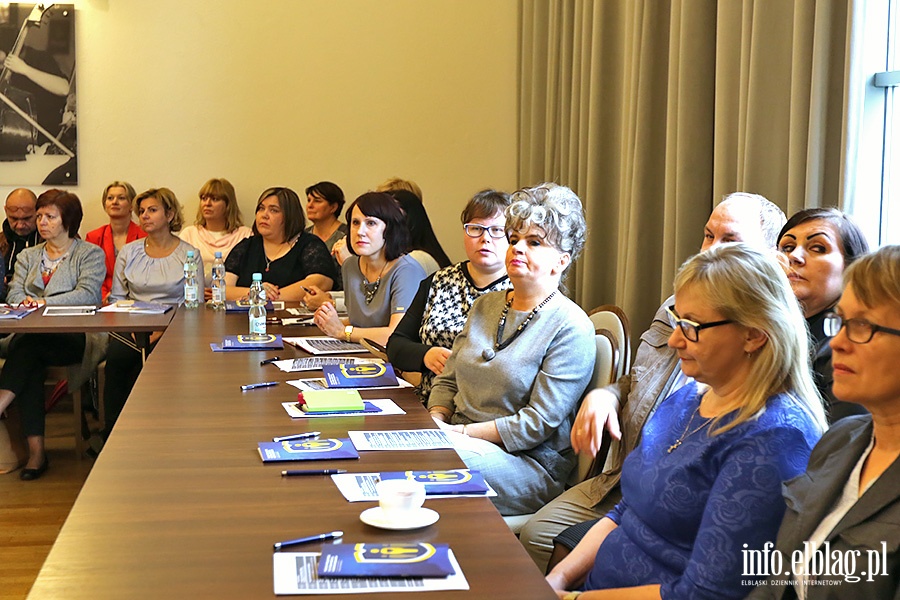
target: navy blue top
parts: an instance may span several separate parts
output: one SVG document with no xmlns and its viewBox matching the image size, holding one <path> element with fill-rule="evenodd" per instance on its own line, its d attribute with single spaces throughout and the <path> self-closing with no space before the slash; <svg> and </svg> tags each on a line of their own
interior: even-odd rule
<svg viewBox="0 0 900 600">
<path fill-rule="evenodd" d="M 645 426 L 639 446 L 625 459 L 621 481 L 623 500 L 607 516 L 618 524 L 601 545 L 584 588 L 589 590 L 661 584 L 661 598 L 743 598 L 757 579 L 743 576 L 743 549 L 760 550 L 765 542 L 774 542 L 785 508 L 781 492 L 782 482 L 804 472 L 811 451 L 821 435 L 812 418 L 786 393 L 771 397 L 763 414 L 715 437 L 708 437 L 709 423 L 684 438 L 680 446 L 669 453 L 668 449 L 686 432 L 691 433 L 706 420 L 695 413 L 701 397 L 693 381 L 665 399 Z"/>
</svg>

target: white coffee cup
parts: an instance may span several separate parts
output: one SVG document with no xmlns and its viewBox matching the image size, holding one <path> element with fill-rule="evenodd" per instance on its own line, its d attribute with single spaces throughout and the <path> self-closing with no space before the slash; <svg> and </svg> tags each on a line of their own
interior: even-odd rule
<svg viewBox="0 0 900 600">
<path fill-rule="evenodd" d="M 425 498 L 425 487 L 423 483 L 406 479 L 382 480 L 376 484 L 376 489 L 379 499 L 379 504 L 384 515 L 388 520 L 400 522 L 409 517 L 423 505 Z"/>
<path fill-rule="evenodd" d="M 345 296 L 343 291 L 330 292 L 334 305 L 336 311 L 341 312 L 346 312 Z"/>
</svg>

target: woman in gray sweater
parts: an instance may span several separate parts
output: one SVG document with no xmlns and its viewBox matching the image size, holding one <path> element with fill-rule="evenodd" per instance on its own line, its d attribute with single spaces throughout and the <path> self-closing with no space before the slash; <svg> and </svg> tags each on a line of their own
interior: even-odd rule
<svg viewBox="0 0 900 600">
<path fill-rule="evenodd" d="M 489 293 L 474 302 L 463 332 L 456 338 L 444 372 L 435 379 L 427 407 L 440 427 L 463 435 L 456 448 L 469 468 L 479 470 L 499 495 L 492 499 L 502 515 L 531 514 L 560 493 L 577 460 L 569 445 L 570 429 L 578 403 L 589 382 L 595 359 L 594 327 L 582 309 L 559 292 L 561 277 L 583 247 L 586 229 L 581 202 L 569 188 L 549 183 L 516 192 L 506 213 L 506 227 L 509 243 L 505 265 L 514 290 Z"/>
<path fill-rule="evenodd" d="M 101 248 L 76 238 L 83 214 L 80 200 L 73 194 L 57 190 L 48 190 L 37 199 L 37 229 L 45 241 L 20 253 L 7 298 L 10 304 L 22 303 L 27 306 L 50 305 L 98 305 L 101 299 L 101 288 L 106 272 L 104 252 Z M 17 334 L 11 342 L 6 362 L 0 374 L 0 413 L 15 400 L 21 405 L 23 427 L 28 443 L 29 457 L 20 475 L 23 480 L 39 479 L 49 464 L 44 449 L 44 405 L 43 392 L 44 370 L 47 365 L 59 366 L 79 363 L 90 368 L 96 365 L 102 353 L 100 340 L 82 333 L 56 333 L 52 334 Z M 70 388 L 81 383 L 69 381 Z"/>
</svg>

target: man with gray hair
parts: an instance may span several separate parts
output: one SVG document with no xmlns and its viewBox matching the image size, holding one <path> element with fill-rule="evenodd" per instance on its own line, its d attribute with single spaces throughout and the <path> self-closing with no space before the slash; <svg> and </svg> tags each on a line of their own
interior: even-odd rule
<svg viewBox="0 0 900 600">
<path fill-rule="evenodd" d="M 596 520 L 604 516 L 620 500 L 619 479 L 624 459 L 637 445 L 643 426 L 660 402 L 690 381 L 682 374 L 677 354 L 666 345 L 673 329 L 665 308 L 675 302 L 671 295 L 658 310 L 649 329 L 642 336 L 631 372 L 609 386 L 592 390 L 585 396 L 572 429 L 571 440 L 573 449 L 578 453 L 587 452 L 596 455 L 601 446 L 605 428 L 612 439 L 605 469 L 601 474 L 568 490 L 537 512 L 522 529 L 520 539 L 539 568 L 546 570 L 549 562 L 551 567 L 568 553 Z M 742 242 L 761 248 L 776 250 L 778 232 L 787 220 L 782 210 L 761 195 L 739 192 L 729 195 L 713 210 L 705 226 L 701 253 L 722 243 Z"/>
<path fill-rule="evenodd" d="M 24 188 L 19 188 L 12 191 L 7 197 L 5 207 L 7 217 L 2 226 L 3 233 L 0 237 L 0 251 L 3 257 L 3 263 L 0 269 L 3 279 L 3 284 L 0 288 L 0 298 L 5 299 L 6 291 L 6 285 L 12 278 L 17 256 L 24 248 L 33 246 L 41 240 L 36 228 L 36 206 L 37 198 L 33 192 Z"/>
</svg>

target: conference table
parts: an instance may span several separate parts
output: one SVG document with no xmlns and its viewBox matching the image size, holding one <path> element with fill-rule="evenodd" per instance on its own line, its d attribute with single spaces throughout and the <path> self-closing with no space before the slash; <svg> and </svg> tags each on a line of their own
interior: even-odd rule
<svg viewBox="0 0 900 600">
<path fill-rule="evenodd" d="M 344 542 L 417 542 L 448 543 L 470 585 L 469 591 L 385 592 L 379 598 L 557 598 L 488 498 L 450 498 L 426 500 L 425 506 L 441 514 L 435 525 L 403 532 L 378 529 L 360 522 L 359 514 L 374 503 L 348 503 L 329 477 L 280 477 L 286 463 L 262 464 L 256 445 L 273 437 L 317 430 L 323 438 L 346 437 L 349 430 L 435 429 L 435 425 L 411 389 L 362 391 L 363 398 L 392 398 L 407 414 L 291 420 L 280 403 L 296 400 L 298 390 L 284 381 L 321 375 L 321 371 L 288 373 L 259 361 L 277 355 L 285 359 L 308 355 L 288 344 L 279 351 L 211 352 L 210 343 L 247 330 L 247 315 L 179 308 L 146 364 L 110 438 L 96 462 L 31 591 L 32 599 L 237 598 L 273 598 L 273 542 L 342 529 Z M 374 472 L 464 468 L 454 450 L 421 451 L 361 451 L 359 460 L 306 463 L 314 468 L 345 468 L 352 472 Z M 319 335 L 315 328 L 270 326 L 269 332 L 288 336 Z M 241 384 L 278 380 L 279 385 L 243 392 Z M 319 551 L 320 544 L 307 544 L 294 551 Z M 348 599 L 359 594 L 337 594 Z"/>
</svg>

